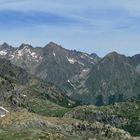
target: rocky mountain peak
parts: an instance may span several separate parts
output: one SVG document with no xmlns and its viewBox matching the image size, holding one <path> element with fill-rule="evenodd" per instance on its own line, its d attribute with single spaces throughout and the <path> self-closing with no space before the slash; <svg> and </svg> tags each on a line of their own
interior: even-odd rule
<svg viewBox="0 0 140 140">
<path fill-rule="evenodd" d="M 98 60 L 101 58 L 95 53 L 92 53 L 91 56 L 92 57 Z"/>
<path fill-rule="evenodd" d="M 121 55 L 119 54 L 115 51 L 114 51 L 110 53 L 105 56 L 112 57 L 118 57 L 116 56 Z"/>
<path fill-rule="evenodd" d="M 62 48 L 61 45 L 59 45 L 53 42 L 51 42 L 47 44 L 43 49 L 44 56 L 48 55 L 51 56 L 55 57 L 56 56 L 60 56 L 60 57 L 65 55 L 66 50 L 65 52 L 66 49 Z"/>
<path fill-rule="evenodd" d="M 55 47 L 59 46 L 59 45 L 53 42 L 49 42 L 47 45 L 52 47 L 56 46 Z"/>
<path fill-rule="evenodd" d="M 11 46 L 5 42 L 1 45 L 0 44 L 0 49 L 5 49 L 5 50 L 13 47 Z"/>
<path fill-rule="evenodd" d="M 44 48 L 48 50 L 58 50 L 63 49 L 61 46 L 53 42 L 51 42 L 47 44 Z"/>
<path fill-rule="evenodd" d="M 115 52 L 112 52 L 108 54 L 102 59 L 104 63 L 105 60 L 109 61 L 107 60 L 114 62 L 112 63 L 117 63 L 128 62 L 129 61 L 128 57 L 127 57 L 124 55 L 118 53 L 114 51 Z"/>
<path fill-rule="evenodd" d="M 31 45 L 22 43 L 19 47 L 19 51 L 20 50 L 24 48 L 27 48 L 32 49 L 33 47 Z"/>
<path fill-rule="evenodd" d="M 140 54 L 137 54 L 131 57 L 129 57 L 132 61 L 133 64 L 137 66 L 138 65 L 139 67 L 140 63 Z"/>
<path fill-rule="evenodd" d="M 1 46 L 9 46 L 9 43 L 8 45 L 5 41 Z"/>
</svg>

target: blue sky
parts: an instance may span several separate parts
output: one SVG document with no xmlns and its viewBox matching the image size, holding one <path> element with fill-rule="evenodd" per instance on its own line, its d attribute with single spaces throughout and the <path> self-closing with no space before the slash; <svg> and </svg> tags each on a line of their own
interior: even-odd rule
<svg viewBox="0 0 140 140">
<path fill-rule="evenodd" d="M 132 55 L 140 52 L 140 1 L 138 0 L 0 0 L 0 43 L 6 42 L 14 46 L 18 46 L 22 43 L 28 43 L 34 46 L 45 46 L 48 42 L 52 41 L 62 45 L 64 47 L 70 49 L 75 49 L 80 51 L 84 51 L 90 53 L 96 53 L 101 56 L 103 56 L 108 53 L 114 51 L 128 55 Z"/>
</svg>

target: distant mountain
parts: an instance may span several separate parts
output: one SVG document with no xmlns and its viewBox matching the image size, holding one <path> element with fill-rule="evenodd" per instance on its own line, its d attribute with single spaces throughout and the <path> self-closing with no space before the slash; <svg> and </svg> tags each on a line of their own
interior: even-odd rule
<svg viewBox="0 0 140 140">
<path fill-rule="evenodd" d="M 71 81 L 78 82 L 80 78 L 85 76 L 89 71 L 93 65 L 97 63 L 100 58 L 95 54 L 89 54 L 81 52 L 78 52 L 74 50 L 68 50 L 63 48 L 59 45 L 56 44 L 52 42 L 51 42 L 43 48 L 39 47 L 34 48 L 30 45 L 26 44 L 22 44 L 19 48 L 16 48 L 12 47 L 6 43 L 2 44 L 0 47 L 0 56 L 1 58 L 5 58 L 9 60 L 14 64 L 21 67 L 26 70 L 33 75 L 42 79 L 45 81 L 53 83 L 69 95 L 73 93 L 76 87 L 74 87 Z"/>
<path fill-rule="evenodd" d="M 69 50 L 64 48 L 63 47 L 52 42 L 51 42 L 44 47 L 37 47 L 35 48 L 28 44 L 22 44 L 19 48 L 15 48 L 5 43 L 0 46 L 0 57 L 10 60 L 13 64 L 21 67 L 31 74 L 38 78 L 43 80 L 43 81 L 52 83 L 58 87 L 67 95 L 74 100 L 78 100 L 84 103 L 89 104 L 103 105 L 104 104 L 111 104 L 115 102 L 124 101 L 133 98 L 139 98 L 140 84 L 140 56 L 139 54 L 132 57 L 127 57 L 116 52 L 109 53 L 104 58 L 99 58 L 95 53 L 89 54 L 73 50 Z"/>
<path fill-rule="evenodd" d="M 98 105 L 106 104 L 110 104 L 116 102 L 122 101 L 135 97 L 137 98 L 139 96 L 140 86 L 140 80 L 139 65 L 140 61 L 136 59 L 133 58 L 135 57 L 127 57 L 123 55 L 121 55 L 115 52 L 111 53 L 110 53 L 103 58 L 97 63 L 99 64 L 94 65 L 91 71 L 90 72 L 87 80 L 86 83 L 87 86 L 90 91 L 89 98 L 89 102 L 94 103 Z"/>
</svg>

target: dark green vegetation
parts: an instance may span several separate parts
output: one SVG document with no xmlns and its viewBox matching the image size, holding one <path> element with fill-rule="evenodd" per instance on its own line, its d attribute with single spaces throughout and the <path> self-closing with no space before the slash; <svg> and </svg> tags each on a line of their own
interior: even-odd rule
<svg viewBox="0 0 140 140">
<path fill-rule="evenodd" d="M 114 105 L 110 105 L 98 107 L 92 105 L 88 106 L 80 106 L 73 109 L 65 114 L 65 117 L 73 118 L 82 120 L 86 120 L 90 122 L 92 122 L 97 121 L 105 124 L 109 124 L 116 127 L 123 129 L 129 132 L 130 132 L 131 135 L 136 136 L 140 136 L 140 101 L 126 101 L 128 102 L 116 103 Z"/>
</svg>

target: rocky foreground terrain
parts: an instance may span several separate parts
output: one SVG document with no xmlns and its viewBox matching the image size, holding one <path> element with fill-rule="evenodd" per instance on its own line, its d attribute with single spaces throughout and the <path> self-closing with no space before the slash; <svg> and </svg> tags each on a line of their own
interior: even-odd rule
<svg viewBox="0 0 140 140">
<path fill-rule="evenodd" d="M 94 139 L 101 140 L 135 140 L 140 138 L 135 138 L 133 137 L 127 132 L 121 129 L 116 128 L 110 125 L 109 125 L 95 121 L 90 122 L 85 120 L 81 120 L 64 117 L 63 118 L 49 117 L 45 117 L 41 116 L 31 113 L 24 111 L 20 111 L 22 112 L 13 112 L 8 114 L 3 118 L 0 119 L 1 128 L 0 137 L 1 139 L 14 140 L 24 139 L 35 140 L 86 140 L 90 140 Z"/>
<path fill-rule="evenodd" d="M 24 140 L 22 139 L 29 140 L 138 140 L 140 139 L 139 134 L 140 134 L 139 130 L 140 122 L 138 117 L 140 116 L 140 103 L 134 102 L 128 103 L 119 103 L 115 105 L 106 106 L 98 107 L 92 105 L 88 106 L 80 106 L 72 108 L 67 109 L 67 111 L 60 117 L 47 117 L 33 113 L 27 111 L 25 108 L 19 111 L 13 112 L 8 112 L 4 117 L 0 118 L 0 139 L 9 140 Z M 134 107 L 134 112 L 133 110 Z"/>
</svg>

